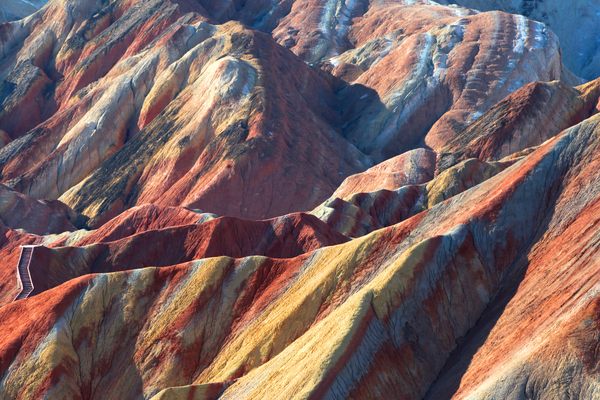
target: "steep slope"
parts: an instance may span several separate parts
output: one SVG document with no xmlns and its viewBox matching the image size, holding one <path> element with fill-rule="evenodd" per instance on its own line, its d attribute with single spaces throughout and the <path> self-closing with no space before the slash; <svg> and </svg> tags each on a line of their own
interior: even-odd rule
<svg viewBox="0 0 600 400">
<path fill-rule="evenodd" d="M 504 99 L 492 108 L 480 118 L 464 129 L 441 150 L 441 168 L 445 168 L 461 160 L 472 157 L 488 160 L 498 160 L 531 147 L 539 145 L 562 130 L 574 125 L 598 112 L 597 103 L 600 96 L 600 78 L 585 85 L 574 88 L 569 87 L 560 82 L 538 82 L 527 85 Z"/>
<path fill-rule="evenodd" d="M 0 398 L 13 399 L 370 399 L 594 399 L 600 397 L 600 78 L 582 85 L 562 64 L 558 39 L 547 26 L 521 15 L 478 11 L 432 1 L 326 0 L 53 0 L 26 19 L 0 24 Z M 533 16 L 567 3 L 545 2 L 506 2 Z"/>
<path fill-rule="evenodd" d="M 330 196 L 344 178 L 422 144 L 438 149 L 501 98 L 529 81 L 559 78 L 562 70 L 557 40 L 543 25 L 519 17 L 496 12 L 471 15 L 463 9 L 433 5 L 363 4 L 360 18 L 345 20 L 343 27 L 336 25 L 348 38 L 344 53 L 334 55 L 328 50 L 319 62 L 347 82 L 311 67 L 274 43 L 270 36 L 243 28 L 237 21 L 215 26 L 204 21 L 214 17 L 214 7 L 190 2 L 118 1 L 105 5 L 86 0 L 75 5 L 55 1 L 23 23 L 7 25 L 2 39 L 0 128 L 6 145 L 0 151 L 0 178 L 5 184 L 34 198 L 59 199 L 89 218 L 94 228 L 130 207 L 147 203 L 194 208 L 213 213 L 248 218 L 265 218 L 312 208 Z M 284 44 L 278 30 L 295 28 L 298 21 L 320 17 L 323 9 L 298 0 L 273 25 L 274 38 Z M 330 23 L 299 26 L 309 48 L 320 48 L 306 29 L 321 31 Z M 234 6 L 244 22 L 251 9 Z"/>
<path fill-rule="evenodd" d="M 593 79 L 600 76 L 600 42 L 598 38 L 600 34 L 600 27 L 597 22 L 598 15 L 600 15 L 600 5 L 597 1 L 579 0 L 572 0 L 567 4 L 560 0 L 508 0 L 442 0 L 438 3 L 454 3 L 484 11 L 499 10 L 523 15 L 529 18 L 543 22 L 549 26 L 560 38 L 565 64 L 578 75 L 587 79 Z"/>
<path fill-rule="evenodd" d="M 360 114 L 347 126 L 346 135 L 367 153 L 372 153 L 382 159 L 407 150 L 421 142 L 437 151 L 459 131 L 507 95 L 530 81 L 558 79 L 562 74 L 557 38 L 541 24 L 530 21 L 522 17 L 496 12 L 465 16 L 460 10 L 437 6 L 390 6 L 374 7 L 354 26 L 353 34 L 356 38 L 356 48 L 335 58 L 334 63 L 340 63 L 332 70 L 335 75 L 349 64 L 364 70 L 353 82 L 375 90 L 382 102 L 374 102 L 367 97 L 361 105 L 369 110 Z M 376 56 L 367 50 L 374 46 L 381 53 Z"/>
<path fill-rule="evenodd" d="M 395 224 L 483 182 L 524 157 L 545 141 L 564 129 L 574 125 L 597 113 L 600 96 L 600 79 L 572 89 L 560 82 L 538 82 L 526 85 L 507 97 L 465 128 L 438 153 L 424 149 L 412 150 L 378 164 L 364 172 L 348 177 L 328 199 L 311 212 L 342 234 L 357 237 L 377 229 Z"/>
<path fill-rule="evenodd" d="M 565 75 L 560 61 L 559 44 L 556 36 L 541 23 L 531 21 L 522 16 L 495 12 L 477 14 L 465 8 L 444 6 L 428 1 L 352 1 L 330 0 L 323 2 L 311 0 L 297 0 L 288 2 L 262 2 L 258 8 L 246 2 L 230 1 L 227 14 L 220 14 L 222 18 L 237 18 L 256 28 L 271 32 L 276 40 L 308 62 L 319 65 L 354 85 L 341 93 L 348 113 L 343 133 L 359 148 L 379 162 L 408 150 L 423 141 L 436 150 L 464 127 L 504 97 L 528 82 L 553 80 Z M 419 112 L 427 107 L 428 113 Z"/>
<path fill-rule="evenodd" d="M 385 161 L 364 172 L 348 177 L 330 197 L 311 212 L 340 232 L 353 237 L 363 235 L 377 229 L 395 224 L 485 181 L 530 153 L 538 146 L 564 129 L 574 125 L 597 113 L 600 96 L 600 78 L 573 89 L 560 82 L 538 82 L 526 85 L 501 101 L 465 128 L 438 153 L 421 148 L 409 151 Z"/>
<path fill-rule="evenodd" d="M 582 165 L 582 169 L 568 174 L 570 182 L 565 182 L 556 201 L 555 211 L 545 219 L 539 234 L 541 239 L 533 245 L 527 257 L 519 261 L 527 267 L 509 278 L 505 292 L 500 294 L 457 350 L 434 386 L 430 389 L 428 398 L 485 398 L 493 395 L 509 399 L 521 398 L 523 392 L 528 397 L 559 398 L 568 392 L 575 398 L 597 398 L 600 394 L 600 386 L 598 378 L 598 345 L 600 338 L 599 302 L 600 264 L 597 253 L 600 245 L 600 209 L 598 177 L 597 172 L 600 165 L 597 144 L 584 142 L 583 146 L 591 146 L 589 150 L 580 149 L 581 155 L 588 154 L 587 165 Z M 591 123 L 583 123 L 573 129 L 571 134 L 585 136 L 585 131 L 593 129 Z M 568 370 L 573 379 L 561 379 Z M 598 142 L 598 127 L 593 134 Z M 572 209 L 564 208 L 568 203 Z"/>
<path fill-rule="evenodd" d="M 464 161 L 445 170 L 437 176 L 426 183 L 418 185 L 414 184 L 404 185 L 390 189 L 381 189 L 370 192 L 359 191 L 341 198 L 334 195 L 312 211 L 314 215 L 339 232 L 352 237 L 361 236 L 380 228 L 396 224 L 487 180 L 518 160 L 518 158 L 501 162 L 486 162 L 473 158 Z"/>
<path fill-rule="evenodd" d="M 368 192 L 376 190 L 391 190 L 407 185 L 424 183 L 430 181 L 434 176 L 436 164 L 436 154 L 432 151 L 420 148 L 410 151 L 389 159 L 363 172 L 348 177 L 341 184 L 332 195 L 332 197 L 338 197 L 343 199 L 349 195 L 361 192 Z"/>
<path fill-rule="evenodd" d="M 82 238 L 81 234 L 63 239 L 65 243 L 73 242 L 80 246 L 95 243 L 108 242 L 149 231 L 190 224 L 199 223 L 212 218 L 211 216 L 193 211 L 185 208 L 175 207 L 163 207 L 152 204 L 147 204 L 134 207 L 120 214 L 103 225 L 99 229 L 88 232 Z M 55 241 L 54 245 L 58 245 Z"/>
<path fill-rule="evenodd" d="M 184 13 L 186 7 L 174 3 L 146 0 L 133 3 L 115 2 L 100 8 L 93 1 L 79 2 L 76 10 L 54 1 L 25 27 L 12 26 L 5 44 L 11 48 L 3 61 L 9 67 L 0 125 L 14 141 L 0 151 L 1 178 L 15 188 L 37 198 L 58 198 L 89 217 L 95 226 L 130 206 L 149 202 L 198 208 L 221 214 L 259 218 L 280 215 L 292 210 L 310 208 L 330 194 L 344 177 L 365 168 L 369 161 L 335 131 L 339 117 L 333 106 L 334 80 L 312 69 L 273 42 L 269 36 L 244 29 L 237 22 L 219 26 L 206 24 L 200 14 Z M 68 21 L 47 31 L 34 23 L 48 18 Z M 298 185 L 284 192 L 273 189 L 286 181 Z M 42 95 L 51 99 L 35 110 L 29 110 Z M 293 71 L 293 79 L 280 79 L 282 69 Z M 32 117 L 21 119 L 23 111 Z M 252 180 L 252 188 L 242 184 Z"/>
<path fill-rule="evenodd" d="M 3 0 L 0 6 L 0 23 L 21 19 L 33 13 L 43 6 L 46 2 L 46 0 Z"/>
<path fill-rule="evenodd" d="M 546 310 L 530 322 L 535 328 L 552 315 L 552 309 L 529 307 L 537 297 L 519 295 L 522 286 L 551 272 L 570 285 L 555 295 L 569 299 L 568 303 L 540 294 L 540 301 L 551 301 L 564 317 L 593 315 L 596 283 L 587 279 L 600 271 L 594 259 L 579 257 L 597 246 L 597 218 L 590 219 L 599 200 L 597 154 L 600 149 L 600 116 L 596 116 L 556 137 L 518 163 L 480 185 L 401 224 L 352 241 L 289 260 L 214 258 L 174 267 L 86 277 L 0 309 L 3 321 L 0 348 L 5 357 L 2 366 L 7 394 L 11 395 L 27 381 L 24 395 L 35 397 L 55 393 L 96 398 L 133 397 L 138 393 L 164 399 L 174 392 L 186 397 L 194 387 L 181 387 L 158 393 L 168 387 L 195 384 L 222 398 L 257 398 L 276 392 L 287 398 L 334 396 L 370 397 L 376 394 L 415 399 L 425 394 L 461 336 L 478 329 L 478 318 L 485 308 L 494 309 L 505 294 L 516 303 L 501 314 L 510 320 L 514 309 L 529 313 Z M 545 355 L 555 370 L 534 370 L 539 383 L 527 388 L 536 399 L 568 391 L 593 399 L 599 389 L 586 355 L 595 345 L 594 340 L 574 340 L 595 325 L 584 326 L 551 319 L 561 330 L 545 329 L 537 342 L 538 330 L 509 330 L 531 344 L 520 360 Z M 543 249 L 561 242 L 570 247 L 566 234 L 575 234 L 583 220 L 590 234 L 578 235 L 578 248 L 549 259 Z M 501 388 L 508 388 L 531 375 L 494 374 L 491 368 L 489 378 L 504 377 Z M 549 349 L 568 334 L 574 344 L 557 355 Z M 546 383 L 570 370 L 576 376 L 553 386 Z M 510 283 L 522 282 L 515 295 L 500 289 Z M 18 315 L 37 316 L 31 324 L 18 323 Z M 32 353 L 44 355 L 36 359 L 36 374 L 31 374 Z M 506 392 L 508 398 L 517 398 L 515 392 Z M 491 351 L 501 352 L 495 344 Z"/>
</svg>

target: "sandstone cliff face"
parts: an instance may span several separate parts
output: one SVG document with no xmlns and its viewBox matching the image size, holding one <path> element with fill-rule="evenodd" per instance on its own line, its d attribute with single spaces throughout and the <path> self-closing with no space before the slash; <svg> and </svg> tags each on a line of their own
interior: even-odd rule
<svg viewBox="0 0 600 400">
<path fill-rule="evenodd" d="M 548 27 L 521 15 L 473 10 L 429 1 L 358 1 L 54 0 L 26 19 L 0 25 L 0 395 L 8 399 L 360 399 L 383 398 L 416 399 L 531 399 L 600 397 L 598 354 L 600 339 L 600 78 L 580 85 L 563 66 L 559 41 Z M 550 1 L 525 13 L 530 16 L 560 4 Z"/>
</svg>

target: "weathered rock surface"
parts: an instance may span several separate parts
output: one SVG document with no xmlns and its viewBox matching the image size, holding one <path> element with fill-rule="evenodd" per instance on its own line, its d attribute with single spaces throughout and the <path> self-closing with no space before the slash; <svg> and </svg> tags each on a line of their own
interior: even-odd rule
<svg viewBox="0 0 600 400">
<path fill-rule="evenodd" d="M 198 208 L 219 214 L 259 218 L 280 215 L 290 211 L 310 208 L 328 196 L 346 176 L 363 169 L 371 162 L 340 135 L 334 93 L 335 79 L 313 69 L 274 43 L 269 36 L 242 28 L 237 22 L 218 26 L 207 24 L 198 13 L 184 13 L 186 7 L 177 3 L 146 0 L 133 3 L 117 2 L 102 7 L 91 1 L 78 2 L 78 10 L 54 1 L 23 26 L 10 26 L 3 62 L 6 66 L 4 107 L 0 115 L 0 125 L 14 140 L 1 150 L 0 164 L 3 181 L 36 198 L 59 198 L 91 219 L 92 225 L 98 225 L 132 205 L 150 203 Z M 41 21 L 51 17 L 66 22 L 41 29 Z M 293 79 L 280 79 L 282 70 L 292 71 Z M 287 191 L 274 190 L 285 182 L 289 186 Z M 31 115 L 27 120 L 18 116 L 22 111 Z M 51 98 L 40 105 L 33 99 Z M 252 187 L 243 188 L 245 181 L 253 181 Z"/>
<path fill-rule="evenodd" d="M 6 26 L 2 42 L 2 73 L 0 124 L 6 144 L 0 152 L 0 178 L 12 187 L 35 198 L 59 199 L 91 219 L 90 224 L 96 227 L 131 206 L 148 203 L 194 208 L 222 215 L 259 219 L 312 208 L 328 197 L 345 177 L 423 144 L 438 151 L 462 129 L 497 102 L 529 81 L 558 79 L 563 71 L 556 37 L 541 24 L 516 16 L 497 12 L 474 14 L 464 9 L 425 4 L 355 3 L 351 11 L 329 2 L 322 8 L 304 0 L 270 9 L 232 3 L 219 11 L 214 5 L 150 0 L 102 4 L 87 0 L 74 5 L 55 1 L 26 21 Z M 262 27 L 281 43 L 287 41 L 277 32 L 297 30 L 310 49 L 322 48 L 318 38 L 324 38 L 326 50 L 317 62 L 342 80 L 310 67 L 275 44 L 268 35 L 243 28 L 237 21 L 215 26 L 205 20 L 237 18 L 255 27 L 259 10 L 274 21 Z M 308 61 L 300 46 L 287 46 Z"/>
<path fill-rule="evenodd" d="M 338 198 L 335 193 L 332 197 L 311 212 L 339 232 L 352 237 L 361 236 L 378 229 L 396 224 L 487 180 L 515 162 L 518 158 L 501 162 L 486 162 L 475 158 L 466 160 L 446 169 L 437 176 L 426 183 L 420 184 L 399 185 L 398 187 L 367 192 L 357 187 L 355 192 Z"/>
<path fill-rule="evenodd" d="M 208 216 L 179 208 L 166 208 L 148 205 L 131 209 L 94 231 L 81 230 L 43 237 L 19 234 L 9 229 L 3 253 L 15 263 L 6 262 L 2 266 L 6 275 L 13 274 L 18 260 L 15 255 L 18 245 L 36 245 L 29 268 L 34 289 L 33 296 L 76 277 L 92 273 L 105 273 L 143 268 L 168 266 L 211 257 L 224 256 L 237 258 L 256 255 L 277 258 L 291 258 L 327 246 L 343 243 L 350 240 L 314 216 L 302 213 L 292 214 L 265 221 L 253 221 L 227 217 Z M 15 280 L 9 279 L 3 284 L 3 290 L 11 292 L 15 290 Z"/>
<path fill-rule="evenodd" d="M 536 385 L 526 385 L 531 398 L 546 398 L 558 393 L 574 392 L 584 398 L 593 398 L 600 391 L 591 356 L 597 343 L 597 282 L 587 279 L 600 273 L 594 254 L 597 244 L 598 166 L 594 156 L 600 149 L 600 118 L 596 116 L 556 137 L 513 166 L 472 189 L 402 223 L 349 242 L 285 260 L 256 257 L 235 260 L 224 256 L 175 266 L 83 277 L 28 299 L 1 307 L 0 349 L 12 366 L 3 377 L 9 397 L 26 382 L 25 395 L 89 393 L 93 397 L 167 396 L 174 391 L 184 393 L 206 390 L 221 398 L 252 398 L 268 396 L 275 390 L 289 398 L 332 396 L 372 397 L 376 395 L 418 398 L 424 395 L 463 335 L 487 334 L 479 316 L 487 310 L 502 310 L 492 335 L 499 335 L 488 350 L 481 348 L 462 378 L 460 392 L 482 398 L 488 393 L 505 393 L 507 398 L 518 398 L 513 388 L 535 379 Z M 548 273 L 556 277 L 557 288 L 549 298 L 544 287 Z M 558 352 L 551 350 L 567 336 L 572 344 Z M 49 355 L 36 358 L 36 374 L 31 374 L 32 353 Z M 560 257 L 548 256 L 547 246 L 558 246 Z M 515 321 L 525 321 L 531 329 L 514 330 Z M 553 369 L 535 367 L 541 356 Z M 19 315 L 36 315 L 32 323 L 23 323 Z M 576 232 L 578 245 L 574 248 L 567 237 Z M 577 376 L 555 382 L 569 370 Z M 450 386 L 459 380 L 449 368 Z M 515 293 L 503 288 L 518 283 Z M 200 388 L 168 388 L 197 384 Z M 510 306 L 502 307 L 507 295 Z"/>
<path fill-rule="evenodd" d="M 543 230 L 538 234 L 540 240 L 532 243 L 527 256 L 516 263 L 521 269 L 508 276 L 506 291 L 499 295 L 493 307 L 489 307 L 449 361 L 427 397 L 433 399 L 450 397 L 459 398 L 483 398 L 494 396 L 510 399 L 522 398 L 523 394 L 535 398 L 560 398 L 567 392 L 577 398 L 596 398 L 600 393 L 600 386 L 598 378 L 599 300 L 598 294 L 600 267 L 598 257 L 600 213 L 598 197 L 599 191 L 597 172 L 599 164 L 597 141 L 599 117 L 595 117 L 592 121 L 582 123 L 568 132 L 582 147 L 579 154 L 589 153 L 588 164 L 572 174 L 572 181 L 564 182 L 555 201 L 556 212 L 541 219 Z M 557 154 L 554 163 L 559 169 L 564 160 L 574 157 Z M 586 141 L 591 131 L 596 144 Z M 567 370 L 572 378 L 562 379 Z M 570 203 L 573 209 L 562 208 Z M 513 329 L 518 320 L 519 329 Z"/>
<path fill-rule="evenodd" d="M 0 23 L 21 19 L 33 13 L 43 6 L 48 0 L 3 0 L 0 4 Z"/>
<path fill-rule="evenodd" d="M 248 221 L 227 217 L 221 217 L 197 224 L 178 225 L 159 229 L 144 230 L 133 235 L 120 237 L 125 232 L 112 230 L 107 237 L 99 236 L 108 232 L 103 228 L 84 236 L 80 233 L 67 242 L 72 242 L 71 246 L 58 246 L 62 241 L 52 243 L 50 248 L 42 246 L 36 248 L 30 265 L 31 277 L 34 287 L 33 296 L 74 278 L 91 273 L 103 273 L 136 269 L 148 267 L 163 267 L 211 257 L 224 256 L 238 258 L 252 255 L 265 256 L 276 258 L 290 258 L 322 247 L 347 242 L 348 238 L 330 228 L 314 216 L 307 214 L 293 214 L 272 220 L 264 221 Z"/>
<path fill-rule="evenodd" d="M 389 159 L 365 171 L 346 178 L 331 197 L 338 197 L 343 199 L 350 195 L 362 192 L 369 192 L 377 190 L 393 190 L 406 185 L 426 183 L 434 177 L 436 166 L 436 154 L 432 151 L 420 148 L 410 151 Z"/>
<path fill-rule="evenodd" d="M 585 85 L 573 89 L 559 82 L 538 82 L 527 85 L 507 97 L 462 131 L 441 150 L 440 163 L 442 169 L 461 160 L 474 157 L 484 160 L 498 160 L 542 143 L 564 129 L 576 124 L 598 112 L 597 101 L 600 94 L 600 78 Z"/>
<path fill-rule="evenodd" d="M 441 6 L 433 2 L 325 1 L 300 0 L 292 2 L 273 3 L 266 16 L 273 19 L 268 23 L 250 18 L 248 7 L 242 6 L 237 15 L 252 26 L 272 31 L 274 39 L 309 62 L 319 64 L 354 85 L 343 92 L 349 114 L 343 134 L 366 153 L 380 161 L 408 150 L 423 141 L 435 150 L 455 135 L 456 131 L 476 118 L 504 97 L 530 81 L 559 79 L 564 74 L 560 59 L 558 39 L 542 24 L 519 16 L 496 12 L 480 13 L 458 7 Z M 427 113 L 419 112 L 426 107 Z"/>
<path fill-rule="evenodd" d="M 43 9 L 22 20 L 0 25 L 0 397 L 10 399 L 346 399 L 543 399 L 600 397 L 600 261 L 600 78 L 581 85 L 562 64 L 558 39 L 544 24 L 502 12 L 480 12 L 430 1 L 52 0 Z M 559 2 L 534 2 L 539 11 Z"/>
<path fill-rule="evenodd" d="M 536 82 L 523 87 L 500 102 L 463 130 L 438 153 L 420 148 L 402 154 L 385 161 L 364 172 L 348 177 L 330 198 L 311 212 L 344 235 L 359 236 L 377 229 L 395 224 L 483 182 L 530 153 L 538 146 L 561 131 L 582 121 L 598 112 L 597 102 L 600 95 L 600 79 L 572 89 L 559 82 Z"/>
<path fill-rule="evenodd" d="M 382 158 L 407 150 L 416 144 L 423 143 L 437 151 L 448 141 L 455 137 L 458 131 L 473 121 L 508 94 L 530 81 L 559 79 L 561 72 L 560 57 L 556 37 L 542 25 L 517 16 L 496 12 L 465 16 L 461 10 L 436 6 L 390 6 L 375 7 L 355 26 L 357 41 L 356 50 L 336 58 L 335 62 L 363 63 L 359 54 L 382 39 L 390 40 L 380 44 L 386 50 L 353 82 L 375 89 L 379 101 L 364 99 L 369 112 L 362 114 L 348 126 L 347 134 L 361 149 Z"/>
<path fill-rule="evenodd" d="M 525 16 L 545 23 L 557 34 L 560 39 L 566 65 L 575 73 L 587 79 L 597 78 L 600 74 L 600 28 L 597 22 L 600 14 L 600 5 L 597 1 L 579 0 L 572 0 L 567 4 L 561 0 L 466 0 L 442 0 L 438 3 L 454 3 L 484 11 L 493 10 L 500 10 Z"/>
</svg>

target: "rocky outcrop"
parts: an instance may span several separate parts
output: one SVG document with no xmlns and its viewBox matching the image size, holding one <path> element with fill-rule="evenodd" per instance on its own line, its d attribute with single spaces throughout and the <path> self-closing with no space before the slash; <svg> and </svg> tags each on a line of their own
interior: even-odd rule
<svg viewBox="0 0 600 400">
<path fill-rule="evenodd" d="M 177 223 L 171 226 L 159 227 L 169 221 L 187 216 L 185 211 L 171 208 L 160 211 L 149 207 L 142 207 L 126 216 L 122 215 L 99 229 L 91 232 L 79 231 L 68 236 L 62 235 L 48 245 L 36 247 L 29 267 L 34 288 L 33 296 L 77 277 L 92 273 L 103 273 L 132 270 L 148 267 L 164 267 L 212 257 L 223 256 L 239 258 L 253 255 L 277 258 L 291 258 L 319 248 L 346 242 L 348 238 L 332 229 L 314 216 L 307 214 L 293 214 L 266 221 L 250 221 L 227 217 L 214 218 L 204 221 L 195 214 L 196 223 L 181 224 Z M 156 220 L 147 219 L 145 224 L 136 224 L 138 217 L 150 214 L 156 216 Z"/>
<path fill-rule="evenodd" d="M 14 382 L 28 382 L 26 393 L 36 397 L 51 390 L 70 395 L 89 392 L 92 397 L 110 395 L 130 397 L 138 393 L 159 398 L 167 393 L 212 390 L 221 398 L 249 398 L 265 396 L 277 389 L 284 397 L 329 396 L 369 397 L 375 394 L 415 398 L 424 396 L 453 352 L 462 336 L 486 334 L 480 314 L 501 308 L 504 295 L 511 301 L 502 314 L 508 328 L 497 321 L 493 346 L 481 348 L 461 381 L 461 391 L 484 397 L 487 390 L 517 398 L 510 389 L 536 378 L 537 385 L 526 385 L 531 397 L 542 398 L 571 390 L 591 398 L 599 390 L 587 356 L 596 343 L 584 334 L 595 326 L 581 323 L 580 316 L 595 315 L 595 283 L 586 278 L 598 273 L 598 265 L 579 255 L 593 254 L 595 239 L 594 205 L 598 202 L 599 167 L 589 160 L 599 149 L 599 118 L 594 117 L 551 140 L 519 162 L 484 183 L 405 222 L 349 242 L 286 260 L 253 257 L 234 260 L 225 256 L 172 267 L 82 277 L 27 300 L 0 308 L 3 322 L 0 349 L 13 362 L 4 379 L 8 395 L 23 387 Z M 582 223 L 588 233 L 578 234 L 578 248 L 560 253 L 562 258 L 549 257 L 546 247 L 570 242 L 566 235 L 581 231 Z M 554 355 L 552 348 L 565 337 L 571 338 L 569 347 L 560 351 L 551 369 L 541 369 L 526 361 Z M 548 297 L 537 280 L 550 274 L 557 277 L 556 284 L 569 286 Z M 36 358 L 36 371 L 42 376 L 56 376 L 52 381 L 30 374 L 30 353 L 47 354 L 53 345 L 52 357 Z M 562 380 L 559 386 L 547 384 L 568 371 L 576 371 L 576 379 Z M 514 319 L 526 318 L 532 329 L 514 330 Z M 38 315 L 33 324 L 19 324 L 17 315 Z M 478 372 L 479 353 L 486 373 Z M 518 282 L 515 293 L 503 289 Z M 531 307 L 532 301 L 544 305 L 552 307 Z M 26 338 L 27 347 L 15 346 Z M 581 181 L 592 182 L 581 190 Z M 565 318 L 555 319 L 556 311 Z M 196 387 L 168 389 L 188 385 Z"/>
<path fill-rule="evenodd" d="M 434 177 L 436 165 L 436 154 L 432 151 L 421 148 L 410 151 L 389 159 L 363 172 L 347 177 L 331 196 L 343 199 L 350 195 L 365 192 L 370 192 L 378 190 L 393 190 L 406 185 L 426 183 Z"/>
<path fill-rule="evenodd" d="M 355 193 L 349 194 L 344 197 L 338 197 L 334 195 L 311 212 L 339 232 L 352 237 L 362 236 L 375 230 L 396 224 L 463 192 L 487 180 L 517 161 L 520 157 L 512 159 L 499 162 L 486 162 L 475 158 L 466 160 L 446 169 L 434 178 L 420 185 L 415 184 L 401 185 L 395 188 L 378 190 L 371 192 L 362 191 L 357 188 Z"/>
<path fill-rule="evenodd" d="M 193 208 L 217 214 L 251 218 L 272 217 L 294 211 L 309 210 L 330 196 L 344 178 L 422 144 L 438 150 L 498 101 L 527 82 L 560 78 L 562 69 L 556 37 L 542 25 L 518 16 L 495 12 L 478 14 L 454 7 L 370 3 L 326 4 L 324 8 L 300 1 L 268 11 L 263 28 L 282 44 L 281 30 L 297 31 L 311 50 L 323 47 L 312 39 L 325 38 L 326 50 L 317 62 L 340 80 L 309 66 L 276 44 L 270 36 L 244 28 L 237 21 L 214 26 L 205 20 L 236 18 L 255 26 L 258 20 L 253 13 L 264 8 L 232 3 L 219 11 L 215 5 L 141 0 L 133 3 L 120 1 L 104 5 L 90 1 L 78 2 L 76 7 L 55 1 L 23 23 L 7 25 L 2 41 L 3 62 L 0 123 L 6 145 L 0 151 L 0 178 L 13 188 L 35 198 L 59 199 L 89 218 L 95 228 L 130 207 L 146 203 Z M 305 54 L 296 46 L 288 46 L 303 58 Z M 44 23 L 49 17 L 58 22 L 47 27 Z M 312 37 L 307 29 L 325 34 Z M 292 79 L 281 79 L 284 69 Z"/>
<path fill-rule="evenodd" d="M 299 0 L 265 6 L 268 10 L 263 19 L 252 18 L 251 8 L 239 3 L 235 16 L 260 29 L 271 31 L 278 42 L 309 62 L 320 66 L 354 85 L 341 93 L 349 117 L 344 126 L 344 135 L 359 148 L 379 162 L 408 150 L 424 142 L 435 150 L 497 102 L 523 85 L 533 81 L 558 79 L 566 74 L 561 65 L 558 39 L 546 26 L 521 16 L 495 12 L 480 13 L 460 7 L 449 7 L 426 1 L 379 2 L 375 1 L 325 1 Z M 425 107 L 428 113 L 420 112 Z"/>
<path fill-rule="evenodd" d="M 485 181 L 530 153 L 538 146 L 564 129 L 573 126 L 598 112 L 596 104 L 599 96 L 599 80 L 574 88 L 569 87 L 559 82 L 538 82 L 527 85 L 508 96 L 463 130 L 438 153 L 424 149 L 416 149 L 387 160 L 362 173 L 348 177 L 330 198 L 313 210 L 314 214 L 343 234 L 355 237 L 363 235 L 377 229 L 395 224 Z"/>
<path fill-rule="evenodd" d="M 0 23 L 21 19 L 30 15 L 36 11 L 43 6 L 46 2 L 46 0 L 4 0 L 0 6 Z"/>
<path fill-rule="evenodd" d="M 564 183 L 556 199 L 556 213 L 543 219 L 544 233 L 539 232 L 540 240 L 531 245 L 528 258 L 517 262 L 523 269 L 508 278 L 505 292 L 499 295 L 448 361 L 437 381 L 429 391 L 427 398 L 484 398 L 492 395 L 510 399 L 521 398 L 523 393 L 532 398 L 559 397 L 568 391 L 578 398 L 594 398 L 599 394 L 597 345 L 599 340 L 598 309 L 598 281 L 587 276 L 598 276 L 600 265 L 597 261 L 598 234 L 598 190 L 596 169 L 598 162 L 596 158 L 573 174 L 573 181 Z M 581 142 L 581 155 L 597 152 L 597 145 L 587 139 L 598 140 L 598 117 L 574 127 L 566 134 Z M 559 379 L 568 370 L 573 379 Z M 519 330 L 513 329 L 517 320 L 520 325 Z M 569 204 L 573 205 L 573 209 L 562 208 Z M 559 167 L 563 163 L 556 158 Z M 590 181 L 591 186 L 581 184 Z"/>
<path fill-rule="evenodd" d="M 558 42 L 553 34 L 542 25 L 521 17 L 497 12 L 467 15 L 453 8 L 434 6 L 395 6 L 375 7 L 355 26 L 357 49 L 334 59 L 339 65 L 333 71 L 334 75 L 346 63 L 362 65 L 364 70 L 353 82 L 374 89 L 378 96 L 363 99 L 363 106 L 369 111 L 356 116 L 347 128 L 346 135 L 364 151 L 382 160 L 422 143 L 438 151 L 461 130 L 507 95 L 531 81 L 559 79 L 561 69 Z M 362 54 L 373 46 L 385 49 L 375 60 L 362 60 Z"/>
<path fill-rule="evenodd" d="M 0 154 L 1 177 L 15 188 L 35 197 L 58 198 L 91 218 L 91 224 L 97 226 L 132 205 L 150 203 L 198 208 L 219 214 L 261 218 L 312 207 L 332 192 L 345 176 L 364 169 L 370 161 L 343 138 L 335 127 L 339 118 L 334 107 L 333 79 L 313 70 L 274 43 L 269 36 L 242 28 L 237 22 L 218 26 L 206 24 L 198 13 L 185 13 L 186 7 L 173 3 L 145 0 L 132 5 L 118 2 L 101 7 L 92 2 L 80 2 L 78 11 L 54 1 L 32 20 L 39 21 L 49 15 L 70 22 L 47 31 L 34 24 L 23 27 L 28 43 L 45 43 L 51 54 L 36 64 L 31 56 L 38 57 L 38 48 L 30 45 L 10 51 L 4 59 L 16 71 L 26 64 L 52 86 L 54 73 L 69 78 L 57 81 L 49 94 L 55 102 L 47 102 L 45 110 L 34 113 L 29 124 L 42 123 L 32 130 L 12 123 L 13 110 L 32 102 L 18 93 L 29 84 L 19 75 L 13 80 L 14 90 L 6 95 L 3 128 L 13 140 Z M 278 191 L 273 189 L 285 181 L 297 184 L 297 190 Z M 280 79 L 278 72 L 284 68 L 293 71 L 294 79 Z M 23 40 L 23 32 L 13 32 L 14 41 Z M 252 180 L 254 187 L 240 188 L 245 180 Z M 287 101 L 271 101 L 285 94 Z M 225 192 L 230 201 L 220 201 Z"/>
<path fill-rule="evenodd" d="M 547 0 L 543 1 L 529 0 L 513 0 L 507 1 L 491 0 L 442 0 L 438 3 L 455 3 L 482 11 L 499 10 L 522 15 L 545 23 L 557 34 L 560 40 L 566 65 L 579 76 L 588 79 L 597 78 L 600 74 L 600 44 L 596 39 L 600 34 L 600 28 L 597 22 L 597 18 L 600 13 L 600 4 L 594 1 L 572 0 L 566 8 L 564 2 L 560 0 Z M 578 36 L 572 33 L 579 32 Z"/>
<path fill-rule="evenodd" d="M 578 86 L 562 64 L 558 40 L 546 26 L 520 15 L 472 10 L 428 1 L 358 1 L 55 0 L 25 19 L 0 25 L 0 385 L 3 398 L 164 399 L 348 398 L 455 399 L 598 398 L 599 299 L 600 167 L 600 79 Z M 18 267 L 22 246 L 34 246 L 29 264 Z M 34 291 L 23 294 L 18 278 L 26 271 Z"/>
<path fill-rule="evenodd" d="M 457 160 L 474 157 L 486 160 L 497 160 L 531 147 L 537 146 L 561 131 L 582 121 L 597 112 L 596 107 L 599 80 L 573 89 L 559 82 L 542 83 L 538 82 L 527 85 L 506 98 L 493 107 L 476 121 L 467 127 L 441 150 L 442 166 L 446 167 Z"/>
</svg>

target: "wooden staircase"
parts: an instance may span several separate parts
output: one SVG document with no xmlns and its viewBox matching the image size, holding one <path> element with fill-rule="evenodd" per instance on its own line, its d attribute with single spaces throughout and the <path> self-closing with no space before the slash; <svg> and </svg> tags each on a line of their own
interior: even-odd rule
<svg viewBox="0 0 600 400">
<path fill-rule="evenodd" d="M 16 296 L 15 300 L 18 300 L 26 298 L 31 294 L 34 288 L 31 278 L 30 269 L 30 265 L 34 248 L 33 246 L 23 246 L 21 249 L 21 253 L 18 265 L 17 272 L 17 277 L 18 285 L 21 289 L 20 293 Z"/>
</svg>

